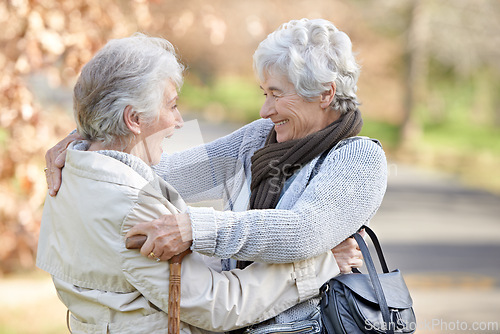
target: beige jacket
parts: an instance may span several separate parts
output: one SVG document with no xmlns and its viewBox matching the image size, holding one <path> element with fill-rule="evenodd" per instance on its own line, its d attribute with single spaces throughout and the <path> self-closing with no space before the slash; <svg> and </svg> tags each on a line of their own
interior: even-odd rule
<svg viewBox="0 0 500 334">
<path fill-rule="evenodd" d="M 37 265 L 52 275 L 59 297 L 72 313 L 70 322 L 73 333 L 167 333 L 168 279 L 168 264 L 142 257 L 137 250 L 127 250 L 124 246 L 124 236 L 133 225 L 139 222 L 150 221 L 162 215 L 177 212 L 186 206 L 174 190 L 160 179 L 162 194 L 134 170 L 118 160 L 93 152 L 68 150 L 61 188 L 56 198 L 47 196 L 44 208 L 38 248 Z M 317 295 L 320 286 L 339 272 L 333 254 L 329 252 L 316 258 L 290 264 L 269 264 L 255 263 L 246 269 L 220 273 L 208 266 L 201 255 L 194 253 L 185 257 L 182 264 L 181 285 L 181 333 L 201 333 L 207 331 L 227 331 L 271 318 L 298 303 Z"/>
</svg>

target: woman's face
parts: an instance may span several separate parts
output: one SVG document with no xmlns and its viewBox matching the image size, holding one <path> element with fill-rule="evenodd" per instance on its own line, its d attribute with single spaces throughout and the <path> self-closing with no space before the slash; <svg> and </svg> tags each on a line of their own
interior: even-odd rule
<svg viewBox="0 0 500 334">
<path fill-rule="evenodd" d="M 162 139 L 171 137 L 175 129 L 183 126 L 183 120 L 177 107 L 177 101 L 178 97 L 176 87 L 171 81 L 169 81 L 165 90 L 163 106 L 159 112 L 158 120 L 153 122 L 152 124 L 141 124 L 141 132 L 138 139 L 140 140 L 136 147 L 141 158 L 150 165 L 154 165 L 160 162 L 162 152 Z"/>
<path fill-rule="evenodd" d="M 265 119 L 270 118 L 274 123 L 278 142 L 284 142 L 290 140 L 303 138 L 324 128 L 338 118 L 337 113 L 331 110 L 325 110 L 321 105 L 320 97 L 315 98 L 310 102 L 304 99 L 297 94 L 293 85 L 286 78 L 276 75 L 272 75 L 268 73 L 265 78 L 265 82 L 261 82 L 261 88 L 264 92 L 266 99 L 260 111 L 260 116 Z"/>
</svg>

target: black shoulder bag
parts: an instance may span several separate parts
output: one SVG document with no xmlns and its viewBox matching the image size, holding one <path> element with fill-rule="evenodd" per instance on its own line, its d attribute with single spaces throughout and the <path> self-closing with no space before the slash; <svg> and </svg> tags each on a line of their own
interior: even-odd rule
<svg viewBox="0 0 500 334">
<path fill-rule="evenodd" d="M 337 275 L 321 287 L 321 300 L 320 304 L 323 327 L 323 332 L 327 334 L 334 334 L 383 333 L 387 334 L 402 333 L 412 333 L 416 331 L 416 318 L 412 307 L 413 303 L 407 287 L 399 270 L 389 271 L 378 239 L 373 231 L 368 226 L 363 226 L 373 243 L 378 255 L 383 273 L 377 274 L 371 255 L 365 242 L 358 232 L 354 236 L 362 253 L 369 275 L 360 273 L 356 268 L 353 273 Z"/>
</svg>

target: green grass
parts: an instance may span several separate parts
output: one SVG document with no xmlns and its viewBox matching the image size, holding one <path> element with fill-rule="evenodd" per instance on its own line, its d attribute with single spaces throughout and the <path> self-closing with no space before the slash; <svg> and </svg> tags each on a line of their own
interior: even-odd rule
<svg viewBox="0 0 500 334">
<path fill-rule="evenodd" d="M 422 126 L 421 136 L 413 144 L 413 149 L 399 147 L 399 126 L 372 120 L 365 120 L 365 124 L 361 133 L 363 135 L 379 139 L 384 147 L 389 159 L 443 171 L 456 175 L 465 183 L 472 187 L 487 190 L 494 193 L 500 194 L 500 176 L 496 171 L 500 165 L 500 129 L 494 126 L 466 124 L 459 121 L 450 121 L 438 124 L 429 124 Z"/>
<path fill-rule="evenodd" d="M 431 124 L 424 126 L 424 135 L 423 139 L 426 144 L 446 148 L 450 148 L 467 153 L 474 154 L 482 152 L 500 156 L 500 129 L 490 126 L 482 125 L 484 126 L 448 122 L 443 124 Z"/>
<path fill-rule="evenodd" d="M 379 140 L 385 149 L 391 150 L 396 148 L 397 146 L 399 135 L 399 127 L 396 125 L 381 121 L 373 120 L 364 118 L 363 120 L 364 124 L 360 135 L 369 137 L 374 138 Z"/>
<path fill-rule="evenodd" d="M 248 122 L 258 118 L 260 109 L 264 100 L 262 93 L 255 80 L 236 77 L 224 77 L 217 80 L 210 86 L 205 85 L 195 84 L 187 80 L 183 86 L 181 91 L 179 103 L 185 108 L 196 112 L 217 113 L 220 118 L 226 120 L 240 122 Z"/>
</svg>

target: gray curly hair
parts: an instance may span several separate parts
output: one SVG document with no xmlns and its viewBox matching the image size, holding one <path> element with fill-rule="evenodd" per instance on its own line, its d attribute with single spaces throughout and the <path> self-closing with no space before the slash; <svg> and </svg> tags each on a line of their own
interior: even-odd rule
<svg viewBox="0 0 500 334">
<path fill-rule="evenodd" d="M 110 40 L 83 68 L 75 86 L 73 96 L 74 114 L 79 134 L 90 141 L 101 141 L 105 146 L 113 144 L 118 140 L 122 141 L 132 134 L 125 124 L 123 117 L 124 109 L 130 105 L 146 124 L 157 120 L 164 101 L 164 93 L 169 79 L 173 82 L 179 90 L 182 85 L 184 66 L 179 63 L 174 48 L 170 42 L 161 38 L 150 37 L 140 33 L 137 33 L 127 38 Z"/>
<path fill-rule="evenodd" d="M 350 38 L 343 32 L 338 30 L 331 22 L 321 19 L 309 20 L 305 19 L 291 21 L 282 25 L 261 42 L 253 56 L 254 69 L 260 80 L 264 82 L 266 74 L 282 75 L 293 84 L 298 95 L 309 101 L 313 98 L 319 96 L 329 89 L 329 85 L 334 82 L 336 86 L 335 96 L 330 106 L 343 114 L 356 110 L 359 104 L 356 94 L 360 68 L 355 59 Z"/>
</svg>

